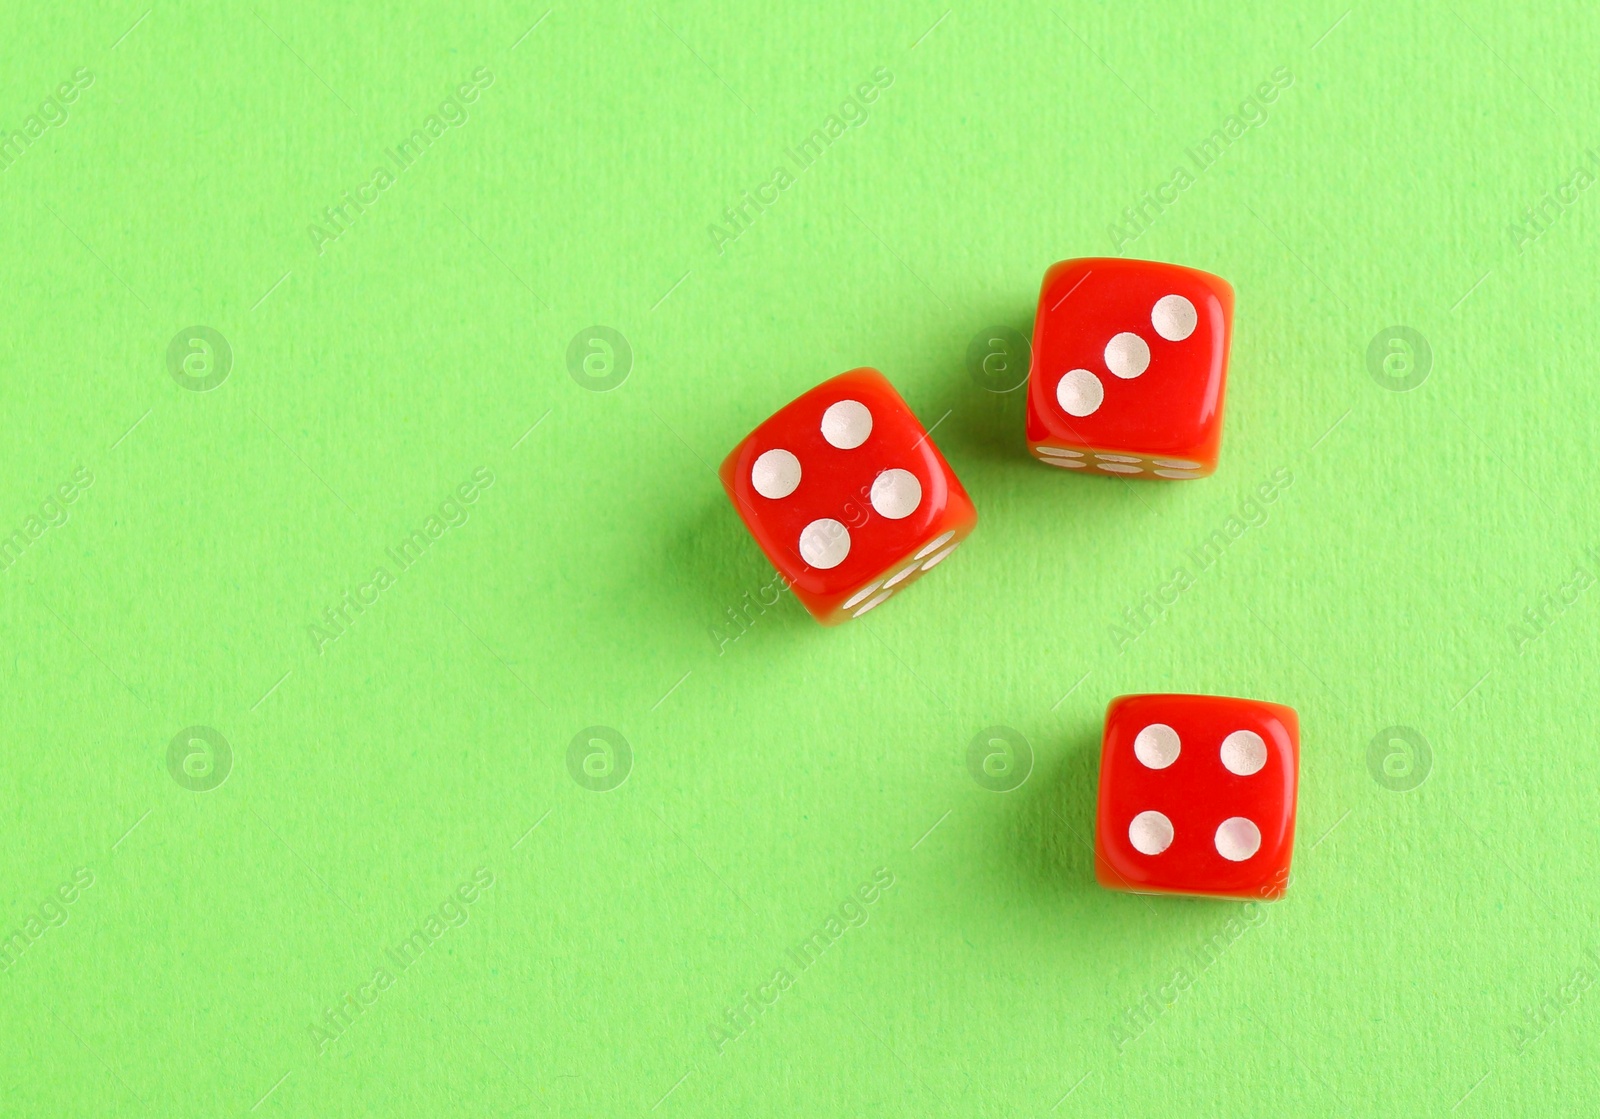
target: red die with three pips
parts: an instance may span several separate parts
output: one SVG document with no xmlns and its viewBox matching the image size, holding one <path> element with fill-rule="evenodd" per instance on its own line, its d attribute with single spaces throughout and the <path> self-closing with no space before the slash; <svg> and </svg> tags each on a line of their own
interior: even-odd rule
<svg viewBox="0 0 1600 1119">
<path fill-rule="evenodd" d="M 1206 272 L 1171 264 L 1114 258 L 1086 258 L 1056 263 L 1045 274 L 1036 318 L 1027 402 L 1026 437 L 1030 453 L 1048 464 L 1093 474 L 1149 479 L 1189 479 L 1208 475 L 1216 468 L 1221 438 L 1223 398 L 1231 332 L 1233 290 L 1227 282 Z"/>
</svg>

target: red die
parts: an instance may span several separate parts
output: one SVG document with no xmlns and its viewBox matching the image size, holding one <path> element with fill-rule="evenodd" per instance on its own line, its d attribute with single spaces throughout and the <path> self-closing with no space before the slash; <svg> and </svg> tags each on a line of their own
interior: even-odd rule
<svg viewBox="0 0 1600 1119">
<path fill-rule="evenodd" d="M 1268 702 L 1206 695 L 1145 694 L 1118 697 L 1108 706 L 1103 740 L 1096 828 L 1096 877 L 1107 888 L 1144 893 L 1166 893 L 1268 900 L 1282 896 L 1287 882 L 1293 844 L 1298 772 L 1298 720 L 1293 708 Z"/>
<path fill-rule="evenodd" d="M 903 399 L 877 369 L 861 368 L 839 375 L 810 390 L 774 414 L 733 449 L 719 469 L 723 484 L 750 532 L 810 613 L 827 625 L 863 615 L 948 556 L 976 524 L 976 511 L 962 486 Z"/>
<path fill-rule="evenodd" d="M 1025 433 L 1031 454 L 1052 465 L 1131 477 L 1176 479 L 1202 477 L 1214 471 L 1220 446 L 1224 384 L 1231 332 L 1233 292 L 1228 282 L 1206 272 L 1170 264 L 1113 258 L 1085 258 L 1056 263 L 1045 274 L 1035 326 Z"/>
</svg>

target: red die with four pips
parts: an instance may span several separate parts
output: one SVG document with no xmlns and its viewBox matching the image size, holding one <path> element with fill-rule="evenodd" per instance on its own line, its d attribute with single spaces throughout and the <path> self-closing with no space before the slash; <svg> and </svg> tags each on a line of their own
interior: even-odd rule
<svg viewBox="0 0 1600 1119">
<path fill-rule="evenodd" d="M 860 368 L 827 380 L 782 408 L 737 445 L 720 467 L 723 484 L 749 531 L 808 611 L 824 624 L 836 624 L 866 614 L 947 557 L 976 524 L 976 510 L 962 486 L 913 413 L 886 378 L 875 369 Z"/>
<path fill-rule="evenodd" d="M 1118 697 L 1107 708 L 1102 750 L 1096 830 L 1096 875 L 1101 885 L 1118 890 L 1263 900 L 1280 898 L 1287 884 L 1293 845 L 1298 776 L 1298 719 L 1292 708 L 1269 702 L 1208 695 L 1146 694 Z"/>
<path fill-rule="evenodd" d="M 1086 473 L 1148 479 L 1188 479 L 1209 475 L 1216 467 L 1221 437 L 1223 398 L 1231 331 L 1233 292 L 1228 282 L 1206 272 L 1171 264 L 1115 258 L 1084 258 L 1057 263 L 1045 274 L 1035 324 L 1027 403 L 1026 437 L 1030 453 L 1045 463 Z"/>
</svg>

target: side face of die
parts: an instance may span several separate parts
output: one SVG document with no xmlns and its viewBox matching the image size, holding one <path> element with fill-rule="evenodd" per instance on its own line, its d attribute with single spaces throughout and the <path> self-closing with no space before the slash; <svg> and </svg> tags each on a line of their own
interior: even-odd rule
<svg viewBox="0 0 1600 1119">
<path fill-rule="evenodd" d="M 1108 707 L 1103 740 L 1096 826 L 1096 877 L 1103 886 L 1117 890 L 1265 900 L 1280 898 L 1286 887 L 1292 853 L 1298 780 L 1299 728 L 1294 709 L 1269 702 L 1215 696 L 1149 694 L 1118 697 Z"/>
<path fill-rule="evenodd" d="M 870 611 L 942 562 L 976 525 L 976 511 L 962 485 L 900 395 L 879 371 L 863 367 L 834 377 L 795 399 L 759 426 L 726 457 L 719 472 L 727 493 L 751 534 L 809 612 L 825 624 L 837 624 Z"/>
<path fill-rule="evenodd" d="M 1172 264 L 1113 258 L 1084 258 L 1057 263 L 1046 272 L 1035 323 L 1026 430 L 1030 454 L 1049 464 L 1085 473 L 1154 479 L 1200 478 L 1214 471 L 1220 448 L 1226 368 L 1231 338 L 1233 290 L 1225 280 L 1205 272 Z"/>
</svg>

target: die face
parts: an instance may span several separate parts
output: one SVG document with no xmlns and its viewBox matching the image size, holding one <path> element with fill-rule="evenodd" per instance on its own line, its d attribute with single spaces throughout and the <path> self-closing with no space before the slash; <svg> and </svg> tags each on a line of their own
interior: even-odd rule
<svg viewBox="0 0 1600 1119">
<path fill-rule="evenodd" d="M 1222 413 L 1233 304 L 1232 286 L 1215 275 L 1172 264 L 1112 258 L 1087 258 L 1057 263 L 1046 272 L 1036 318 L 1028 395 L 1027 436 L 1030 452 L 1042 461 L 1083 473 L 1175 480 L 1205 476 L 1215 469 L 1221 438 Z"/>
<path fill-rule="evenodd" d="M 1213 696 L 1152 694 L 1119 697 L 1108 707 L 1102 750 L 1096 830 L 1096 876 L 1103 886 L 1116 890 L 1269 900 L 1283 895 L 1292 854 L 1298 778 L 1298 719 L 1291 707 L 1260 701 Z"/>
<path fill-rule="evenodd" d="M 966 492 L 908 406 L 880 372 L 863 368 L 832 378 L 794 400 L 755 429 L 725 458 L 719 473 L 730 498 L 763 552 L 786 578 L 797 598 L 820 620 L 831 625 L 865 614 L 942 562 L 976 524 L 976 512 Z"/>
</svg>

